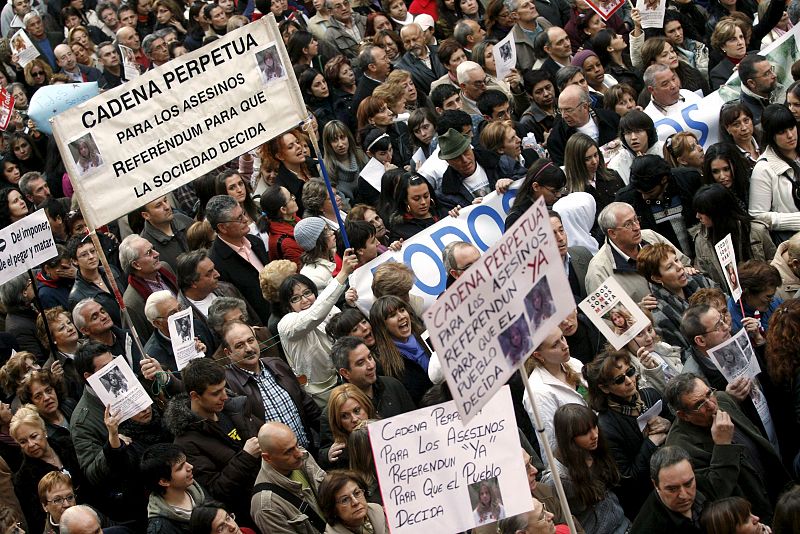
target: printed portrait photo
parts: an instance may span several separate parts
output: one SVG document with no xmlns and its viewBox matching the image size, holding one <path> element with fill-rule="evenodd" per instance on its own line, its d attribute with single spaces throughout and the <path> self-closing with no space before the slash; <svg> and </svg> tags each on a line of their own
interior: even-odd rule
<svg viewBox="0 0 800 534">
<path fill-rule="evenodd" d="M 748 362 L 737 345 L 735 343 L 728 346 L 723 349 L 719 349 L 714 352 L 714 356 L 721 368 L 722 373 L 727 377 L 734 377 L 741 373 L 743 369 L 747 366 Z"/>
<path fill-rule="evenodd" d="M 474 522 L 475 526 L 490 524 L 505 518 L 505 511 L 497 477 L 493 477 L 479 482 L 474 483 L 468 486 L 468 491 L 474 518 Z"/>
<path fill-rule="evenodd" d="M 615 334 L 620 335 L 626 332 L 629 328 L 635 324 L 636 320 L 624 304 L 618 304 L 603 315 L 602 319 L 607 323 L 609 327 Z"/>
<path fill-rule="evenodd" d="M 114 397 L 118 397 L 125 393 L 128 389 L 128 385 L 127 380 L 120 369 L 118 367 L 114 367 L 106 374 L 100 377 L 100 381 L 108 392 L 112 394 Z"/>
<path fill-rule="evenodd" d="M 525 308 L 528 319 L 531 332 L 535 332 L 541 325 L 555 313 L 555 306 L 552 293 L 546 276 L 543 276 L 534 286 L 524 299 Z"/>
<path fill-rule="evenodd" d="M 533 349 L 531 335 L 525 316 L 523 314 L 507 328 L 499 334 L 498 338 L 501 348 L 505 357 L 510 364 L 515 367 L 521 362 L 524 361 Z"/>
<path fill-rule="evenodd" d="M 177 318 L 175 322 L 177 331 L 181 339 L 181 342 L 188 342 L 191 338 L 191 329 L 190 318 L 187 316 L 178 319 Z"/>
<path fill-rule="evenodd" d="M 730 287 L 732 291 L 738 289 L 738 279 L 736 271 L 733 262 L 727 264 L 724 268 L 727 277 L 729 282 Z"/>
<path fill-rule="evenodd" d="M 256 53 L 255 56 L 259 74 L 264 85 L 268 85 L 273 82 L 282 79 L 286 77 L 286 72 L 283 65 L 276 45 L 272 44 L 263 50 Z"/>
<path fill-rule="evenodd" d="M 73 141 L 68 144 L 69 150 L 77 168 L 80 176 L 84 176 L 90 174 L 103 165 L 104 161 L 100 154 L 96 143 L 91 133 L 88 133 Z"/>
</svg>

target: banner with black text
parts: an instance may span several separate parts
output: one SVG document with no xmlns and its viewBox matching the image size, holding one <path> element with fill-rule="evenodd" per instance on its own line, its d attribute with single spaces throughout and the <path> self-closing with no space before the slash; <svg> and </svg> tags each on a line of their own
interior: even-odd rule
<svg viewBox="0 0 800 534">
<path fill-rule="evenodd" d="M 95 227 L 105 224 L 211 171 L 300 123 L 308 115 L 279 31 L 271 14 L 217 40 L 58 115 L 52 121 L 53 130 L 63 161 L 84 209 L 86 219 Z"/>
</svg>

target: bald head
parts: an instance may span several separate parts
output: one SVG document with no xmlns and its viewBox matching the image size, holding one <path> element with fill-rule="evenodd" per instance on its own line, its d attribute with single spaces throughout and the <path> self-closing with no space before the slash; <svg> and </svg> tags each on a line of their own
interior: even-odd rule
<svg viewBox="0 0 800 534">
<path fill-rule="evenodd" d="M 590 110 L 589 97 L 585 90 L 577 85 L 568 85 L 560 94 L 558 100 L 558 105 L 563 119 L 568 126 L 577 128 L 586 125 L 590 119 Z"/>
<path fill-rule="evenodd" d="M 139 37 L 135 29 L 125 26 L 116 31 L 116 35 L 117 41 L 124 46 L 128 47 L 136 51 L 138 51 L 140 47 L 140 42 Z"/>
<path fill-rule="evenodd" d="M 277 422 L 268 422 L 261 427 L 258 434 L 259 445 L 262 452 L 262 460 L 277 471 L 285 476 L 289 476 L 293 470 L 300 469 L 303 465 L 308 453 L 298 445 L 297 439 L 294 433 L 287 425 Z"/>
<path fill-rule="evenodd" d="M 97 515 L 91 507 L 84 505 L 77 505 L 67 509 L 62 515 L 60 521 L 60 534 L 97 534 L 101 532 L 101 527 Z"/>
<path fill-rule="evenodd" d="M 424 43 L 424 37 L 422 29 L 417 23 L 412 23 L 402 27 L 400 34 L 402 42 L 407 52 L 409 52 L 418 57 L 424 57 L 426 54 L 426 47 Z"/>
<path fill-rule="evenodd" d="M 77 61 L 75 56 L 70 46 L 66 44 L 58 44 L 54 50 L 54 56 L 59 67 L 66 71 L 73 71 L 76 69 Z"/>
</svg>

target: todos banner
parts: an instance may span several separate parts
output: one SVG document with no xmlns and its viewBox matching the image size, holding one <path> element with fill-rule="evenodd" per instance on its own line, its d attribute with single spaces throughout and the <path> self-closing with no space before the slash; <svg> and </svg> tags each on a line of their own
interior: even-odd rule
<svg viewBox="0 0 800 534">
<path fill-rule="evenodd" d="M 273 16 L 268 15 L 200 49 L 181 57 L 88 101 L 77 105 L 55 117 L 52 126 L 62 158 L 83 206 L 87 220 L 95 227 L 105 224 L 183 185 L 299 124 L 307 115 L 292 67 Z"/>
</svg>

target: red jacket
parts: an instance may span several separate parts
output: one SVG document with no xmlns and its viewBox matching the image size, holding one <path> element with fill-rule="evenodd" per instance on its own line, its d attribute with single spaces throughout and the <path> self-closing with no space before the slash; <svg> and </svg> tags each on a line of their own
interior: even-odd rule
<svg viewBox="0 0 800 534">
<path fill-rule="evenodd" d="M 298 273 L 302 265 L 300 258 L 304 251 L 297 243 L 294 239 L 294 225 L 301 220 L 295 215 L 295 222 L 281 221 L 271 221 L 269 227 L 269 257 L 270 261 L 278 259 L 287 259 L 295 262 L 298 266 Z"/>
<path fill-rule="evenodd" d="M 434 21 L 438 20 L 438 14 L 436 2 L 435 0 L 412 0 L 408 10 L 412 15 L 427 14 L 433 17 Z"/>
</svg>

